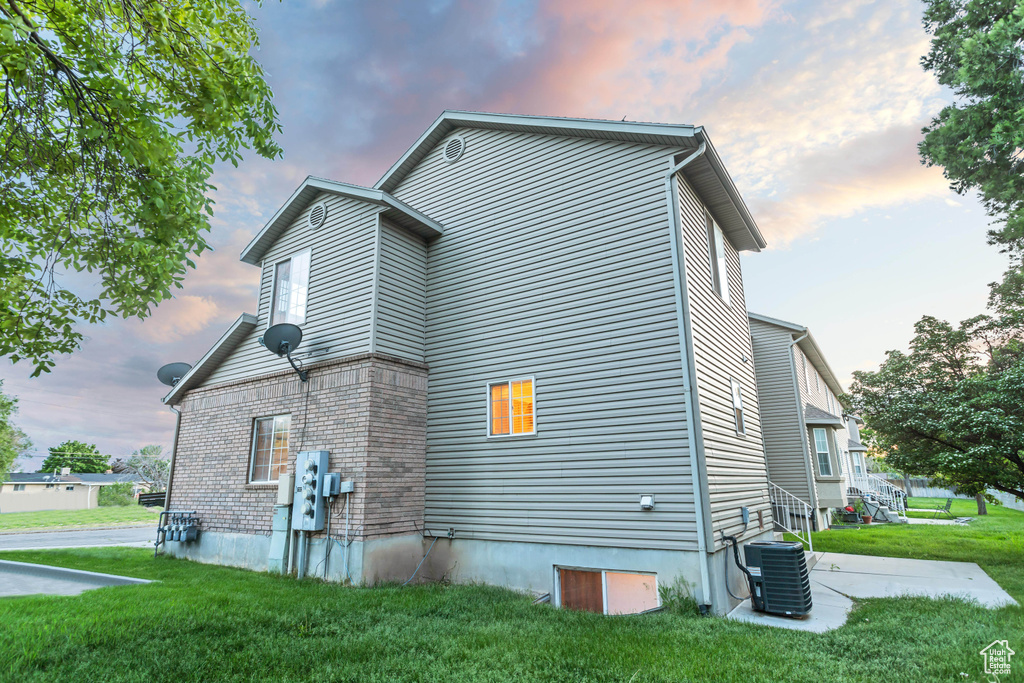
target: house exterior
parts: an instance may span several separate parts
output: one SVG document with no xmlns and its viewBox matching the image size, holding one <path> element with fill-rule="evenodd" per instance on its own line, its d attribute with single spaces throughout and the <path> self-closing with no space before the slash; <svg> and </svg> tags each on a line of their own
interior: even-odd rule
<svg viewBox="0 0 1024 683">
<path fill-rule="evenodd" d="M 772 539 L 773 528 L 756 381 L 739 252 L 763 249 L 764 240 L 702 127 L 445 111 L 371 189 L 308 177 L 242 253 L 241 260 L 263 271 L 255 312 L 242 315 L 163 399 L 180 413 L 167 507 L 197 512 L 203 523 L 198 543 L 170 545 L 170 551 L 196 559 L 266 570 L 280 475 L 295 472 L 298 452 L 328 450 L 330 468 L 354 483 L 354 490 L 328 512 L 334 541 L 314 533 L 309 564 L 330 579 L 362 583 L 409 578 L 423 559 L 419 576 L 491 583 L 551 594 L 554 604 L 617 613 L 658 605 L 658 587 L 686 581 L 698 602 L 717 612 L 727 611 L 725 533 L 743 542 Z M 281 321 L 300 325 L 304 341 L 295 357 L 309 374 L 306 382 L 258 341 L 266 328 Z M 746 589 L 731 559 L 727 568 L 734 593 Z"/>
<path fill-rule="evenodd" d="M 26 512 L 50 510 L 73 510 L 97 508 L 99 491 L 103 486 L 126 481 L 135 483 L 135 494 L 146 485 L 137 481 L 129 475 L 119 474 L 76 474 L 62 475 L 47 473 L 11 473 L 0 487 L 0 513 L 15 512 Z"/>
<path fill-rule="evenodd" d="M 808 327 L 749 312 L 750 327 L 761 409 L 764 444 L 771 482 L 810 506 L 813 511 L 813 526 L 817 529 L 828 528 L 831 509 L 848 505 L 847 493 L 854 460 L 850 450 L 856 447 L 857 461 L 862 469 L 864 448 L 859 442 L 859 432 L 851 433 L 849 425 L 856 427 L 857 419 L 846 415 L 848 407 L 839 399 L 845 392 Z"/>
</svg>

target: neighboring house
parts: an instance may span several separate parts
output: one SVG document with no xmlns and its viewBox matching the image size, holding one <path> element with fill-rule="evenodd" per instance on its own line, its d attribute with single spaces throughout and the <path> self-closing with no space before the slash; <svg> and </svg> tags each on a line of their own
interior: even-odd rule
<svg viewBox="0 0 1024 683">
<path fill-rule="evenodd" d="M 813 511 L 814 529 L 827 528 L 830 520 L 830 509 L 847 505 L 848 473 L 852 472 L 851 439 L 845 407 L 838 397 L 845 393 L 811 332 L 804 326 L 749 312 L 750 326 L 761 411 L 764 443 L 771 483 L 810 506 Z M 784 515 L 776 514 L 778 521 L 785 523 Z"/>
<path fill-rule="evenodd" d="M 726 556 L 723 533 L 745 541 L 773 539 L 773 526 L 739 251 L 760 251 L 765 242 L 702 127 L 445 111 L 372 189 L 308 177 L 245 249 L 240 258 L 263 272 L 256 311 L 242 315 L 164 398 L 180 410 L 168 501 L 169 508 L 198 511 L 203 529 L 197 544 L 171 544 L 170 551 L 205 561 L 266 570 L 278 477 L 295 469 L 299 451 L 329 450 L 330 469 L 355 482 L 355 492 L 328 513 L 338 545 L 315 533 L 308 571 L 358 583 L 407 579 L 432 546 L 420 574 L 551 593 L 553 603 L 616 613 L 658 605 L 658 587 L 687 580 L 698 602 L 720 613 L 732 606 L 724 581 L 727 565 L 733 592 L 745 591 L 743 578 Z M 304 384 L 285 361 L 259 344 L 265 329 L 281 321 L 300 325 L 305 335 L 297 357 L 310 375 Z"/>
<path fill-rule="evenodd" d="M 147 486 L 130 475 L 122 474 L 80 474 L 60 475 L 49 473 L 10 473 L 0 489 L 0 513 L 52 510 L 74 510 L 98 507 L 98 498 L 100 487 L 128 481 L 136 484 L 134 493 Z"/>
</svg>

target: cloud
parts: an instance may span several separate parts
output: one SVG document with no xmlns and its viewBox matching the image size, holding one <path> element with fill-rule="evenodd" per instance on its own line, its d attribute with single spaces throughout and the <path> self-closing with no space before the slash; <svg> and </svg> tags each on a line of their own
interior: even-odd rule
<svg viewBox="0 0 1024 683">
<path fill-rule="evenodd" d="M 188 295 L 184 295 L 162 303 L 151 317 L 139 325 L 138 335 L 151 341 L 164 343 L 188 336 L 204 329 L 218 315 L 220 308 L 212 298 Z"/>
</svg>

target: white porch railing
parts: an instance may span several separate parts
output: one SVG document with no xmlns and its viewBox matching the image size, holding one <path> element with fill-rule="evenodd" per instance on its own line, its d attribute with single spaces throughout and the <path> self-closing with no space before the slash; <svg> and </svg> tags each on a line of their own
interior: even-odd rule
<svg viewBox="0 0 1024 683">
<path fill-rule="evenodd" d="M 851 476 L 849 493 L 863 497 L 872 497 L 878 502 L 886 507 L 900 518 L 906 520 L 906 493 L 880 476 L 866 474 L 855 474 Z"/>
<path fill-rule="evenodd" d="M 813 552 L 813 544 L 812 535 L 814 511 L 809 504 L 769 481 L 770 500 L 774 519 L 776 524 L 795 536 L 799 540 L 804 543 L 809 551 Z"/>
</svg>

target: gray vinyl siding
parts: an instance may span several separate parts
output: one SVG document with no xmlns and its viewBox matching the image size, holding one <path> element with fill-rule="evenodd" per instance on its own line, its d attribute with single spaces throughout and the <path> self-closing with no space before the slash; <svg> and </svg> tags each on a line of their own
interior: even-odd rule
<svg viewBox="0 0 1024 683">
<path fill-rule="evenodd" d="M 751 319 L 750 324 L 753 347 L 753 355 L 760 402 L 763 435 L 770 479 L 774 483 L 805 502 L 812 503 L 816 497 L 809 489 L 808 458 L 798 412 L 800 408 L 789 345 L 793 338 L 792 332 L 777 326 Z M 796 369 L 799 376 L 802 371 L 797 364 Z"/>
<path fill-rule="evenodd" d="M 437 534 L 454 527 L 457 537 L 622 547 L 696 549 L 696 533 L 667 209 L 662 178 L 674 149 L 615 141 L 460 128 L 467 142 L 465 156 L 453 165 L 440 157 L 441 141 L 394 189 L 395 196 L 445 225 L 445 234 L 430 243 L 427 267 L 427 361 L 430 365 L 426 487 L 426 528 Z M 487 437 L 487 383 L 534 376 L 537 432 L 534 436 L 491 438 Z M 656 511 L 640 511 L 639 495 L 656 494 Z"/>
<path fill-rule="evenodd" d="M 426 281 L 427 246 L 424 238 L 382 220 L 381 225 L 378 261 L 375 351 L 422 362 L 425 354 Z"/>
<path fill-rule="evenodd" d="M 819 375 L 816 384 L 815 377 L 816 370 L 813 365 L 810 358 L 805 356 L 800 346 L 794 346 L 793 350 L 797 373 L 802 406 L 812 405 L 822 410 L 841 417 L 842 409 L 834 401 L 831 407 L 825 393 L 826 383 L 823 376 Z M 846 450 L 846 445 L 848 441 L 848 431 L 844 428 L 836 429 L 832 427 L 828 427 L 831 440 L 830 449 L 832 457 L 833 477 L 827 479 L 842 476 L 849 479 L 846 458 L 842 461 L 842 474 L 837 470 L 836 466 L 839 459 L 838 449 Z M 808 443 L 812 464 L 816 477 L 819 477 L 815 445 L 813 439 L 813 427 L 809 425 L 804 436 Z M 805 382 L 801 357 L 806 357 L 809 384 Z"/>
<path fill-rule="evenodd" d="M 771 528 L 771 511 L 758 405 L 758 396 L 739 256 L 726 235 L 724 240 L 730 300 L 727 304 L 713 287 L 703 203 L 685 180 L 678 177 L 681 224 L 685 248 L 688 299 L 701 428 L 704 446 L 711 524 L 715 546 L 721 546 L 721 532 L 737 536 L 758 533 L 757 512 L 762 511 L 766 528 Z M 731 392 L 731 379 L 735 379 L 742 388 L 746 433 L 737 435 Z M 744 530 L 741 507 L 750 508 L 751 524 Z"/>
<path fill-rule="evenodd" d="M 210 375 L 203 384 L 212 385 L 287 369 L 287 361 L 276 356 L 257 342 L 269 324 L 274 268 L 277 263 L 307 248 L 312 248 L 306 318 L 303 326 L 303 339 L 298 358 L 317 352 L 310 358 L 321 361 L 369 351 L 373 290 L 375 243 L 378 207 L 354 199 L 322 194 L 307 206 L 267 252 L 263 263 L 256 328 Z M 325 223 L 314 232 L 305 224 L 311 206 L 322 199 L 327 201 L 328 213 Z"/>
</svg>

